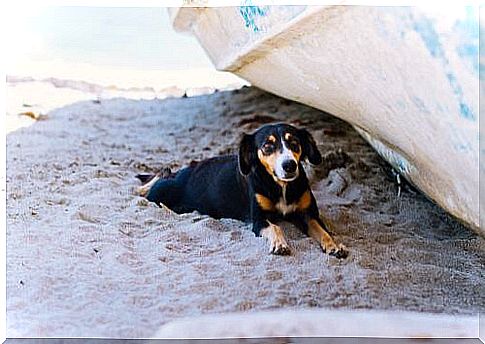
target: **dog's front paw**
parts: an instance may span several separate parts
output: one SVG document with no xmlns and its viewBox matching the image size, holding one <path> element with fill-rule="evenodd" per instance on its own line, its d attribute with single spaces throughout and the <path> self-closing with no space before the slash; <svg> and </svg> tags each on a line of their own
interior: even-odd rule
<svg viewBox="0 0 485 344">
<path fill-rule="evenodd" d="M 290 255 L 291 251 L 287 243 L 282 230 L 279 226 L 276 225 L 269 222 L 269 226 L 261 230 L 261 236 L 262 236 L 268 239 L 270 246 L 270 253 L 277 255 Z"/>
<path fill-rule="evenodd" d="M 322 247 L 323 251 L 327 253 L 332 256 L 334 256 L 339 259 L 343 259 L 347 258 L 349 253 L 346 247 L 342 244 L 338 244 L 333 243 L 332 245 L 328 245 L 326 248 L 323 244 Z"/>
</svg>

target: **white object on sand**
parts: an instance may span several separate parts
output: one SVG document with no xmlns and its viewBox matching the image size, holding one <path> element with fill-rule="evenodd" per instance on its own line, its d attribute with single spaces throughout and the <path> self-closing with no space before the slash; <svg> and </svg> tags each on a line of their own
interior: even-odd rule
<svg viewBox="0 0 485 344">
<path fill-rule="evenodd" d="M 466 223 L 481 235 L 485 235 L 485 229 L 480 227 L 478 181 L 479 170 L 478 81 L 478 7 L 440 5 L 435 7 L 308 6 L 251 6 L 251 1 L 245 1 L 244 6 L 216 8 L 175 8 L 169 10 L 175 30 L 192 33 L 204 48 L 217 69 L 232 72 L 269 92 L 319 108 L 351 123 L 368 142 L 404 176 L 445 209 Z"/>
<path fill-rule="evenodd" d="M 274 311 L 212 315 L 183 319 L 170 322 L 161 327 L 152 338 L 241 338 L 250 337 L 254 338 L 273 337 L 353 337 L 436 338 L 478 338 L 478 317 L 441 315 L 406 312 L 372 311 L 318 310 L 285 310 L 283 311 Z"/>
</svg>

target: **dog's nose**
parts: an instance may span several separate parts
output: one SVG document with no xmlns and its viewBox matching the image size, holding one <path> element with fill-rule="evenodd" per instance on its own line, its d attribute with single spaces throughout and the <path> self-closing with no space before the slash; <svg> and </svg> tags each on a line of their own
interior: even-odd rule
<svg viewBox="0 0 485 344">
<path fill-rule="evenodd" d="M 293 160 L 285 160 L 282 164 L 282 166 L 283 170 L 287 173 L 292 173 L 296 172 L 297 166 L 296 162 Z"/>
</svg>

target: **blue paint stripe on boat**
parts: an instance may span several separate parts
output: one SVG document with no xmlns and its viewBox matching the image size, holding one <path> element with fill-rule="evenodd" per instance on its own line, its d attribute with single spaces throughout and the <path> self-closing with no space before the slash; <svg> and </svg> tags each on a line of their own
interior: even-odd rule
<svg viewBox="0 0 485 344">
<path fill-rule="evenodd" d="M 260 26 L 256 22 L 257 17 L 263 17 L 267 15 L 269 10 L 269 6 L 255 6 L 251 5 L 251 0 L 246 0 L 245 3 L 249 5 L 245 6 L 240 6 L 239 9 L 240 14 L 244 21 L 247 28 L 249 28 L 254 32 L 260 32 L 261 30 Z"/>
<path fill-rule="evenodd" d="M 446 76 L 457 99 L 460 116 L 465 119 L 475 121 L 476 117 L 475 113 L 465 101 L 463 91 L 456 77 L 453 73 L 439 38 L 439 36 L 434 27 L 434 22 L 424 16 L 423 16 L 419 18 L 414 18 L 414 22 L 413 29 L 419 34 L 431 56 L 440 60 L 443 67 L 446 72 Z M 476 54 L 477 64 L 478 62 L 478 48 Z M 469 47 L 470 51 L 474 50 L 470 47 Z"/>
<path fill-rule="evenodd" d="M 443 48 L 439 40 L 439 36 L 435 30 L 433 24 L 431 20 L 423 16 L 419 20 L 415 19 L 414 24 L 414 30 L 419 34 L 426 46 L 428 50 L 433 57 L 444 58 Z"/>
</svg>

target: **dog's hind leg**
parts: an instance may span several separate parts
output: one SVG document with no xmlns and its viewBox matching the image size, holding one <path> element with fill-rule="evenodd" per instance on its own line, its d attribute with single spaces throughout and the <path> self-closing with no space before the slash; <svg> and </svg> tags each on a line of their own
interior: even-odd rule
<svg viewBox="0 0 485 344">
<path fill-rule="evenodd" d="M 146 197 L 153 185 L 161 178 L 159 174 L 155 175 L 137 175 L 136 177 L 142 181 L 143 185 L 139 187 L 137 191 L 140 196 Z"/>
<path fill-rule="evenodd" d="M 148 184 L 152 184 L 146 194 L 146 198 L 150 201 L 156 203 L 158 206 L 162 203 L 170 209 L 177 210 L 173 208 L 178 208 L 178 204 L 183 191 L 180 185 L 180 181 L 176 179 L 163 179 L 159 178 L 152 183 L 155 178 Z"/>
<path fill-rule="evenodd" d="M 159 171 L 158 173 L 154 174 L 140 174 L 136 175 L 136 179 L 137 178 L 141 181 L 143 185 L 138 188 L 138 194 L 141 196 L 145 197 L 148 193 L 153 185 L 159 180 L 162 179 L 166 179 L 175 177 L 176 174 L 171 172 L 170 168 L 166 167 Z"/>
</svg>

